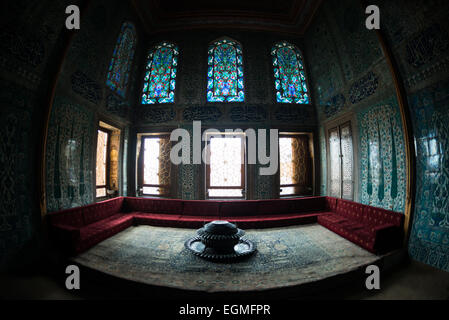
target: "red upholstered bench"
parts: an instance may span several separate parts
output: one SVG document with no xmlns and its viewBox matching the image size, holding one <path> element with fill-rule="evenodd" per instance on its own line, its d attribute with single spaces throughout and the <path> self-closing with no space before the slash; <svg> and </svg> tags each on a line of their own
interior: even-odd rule
<svg viewBox="0 0 449 320">
<path fill-rule="evenodd" d="M 48 219 L 50 226 L 49 231 L 50 235 L 58 246 L 68 253 L 73 254 L 84 251 L 96 244 L 117 233 L 129 227 L 133 224 L 133 216 L 125 214 L 121 212 L 124 201 L 123 197 L 113 199 L 85 206 L 48 214 Z"/>
<path fill-rule="evenodd" d="M 401 247 L 403 235 L 402 229 L 403 225 L 403 214 L 392 211 L 361 204 L 351 201 L 339 199 L 335 199 L 336 204 L 333 214 L 318 217 L 318 223 L 332 231 L 347 239 L 369 251 L 378 254 L 387 252 L 397 248 Z"/>
<path fill-rule="evenodd" d="M 372 252 L 388 250 L 397 244 L 401 236 L 402 214 L 329 197 L 315 197 L 288 199 L 264 200 L 250 200 L 220 201 L 198 200 L 159 199 L 124 197 L 109 200 L 85 206 L 52 213 L 48 215 L 50 234 L 61 249 L 71 255 L 82 252 L 109 237 L 133 225 L 147 225 L 189 228 L 198 228 L 213 220 L 227 220 L 237 224 L 240 228 L 259 228 L 276 227 L 317 222 L 353 242 Z"/>
<path fill-rule="evenodd" d="M 220 219 L 227 220 L 236 224 L 242 228 L 269 228 L 311 223 L 316 222 L 318 216 L 329 213 L 326 204 L 326 197 L 308 197 L 306 198 L 283 199 L 263 200 L 254 200 L 222 202 L 220 212 Z"/>
<path fill-rule="evenodd" d="M 69 254 L 76 254 L 84 251 L 107 238 L 133 225 L 147 225 L 190 228 L 201 228 L 205 223 L 215 220 L 228 220 L 243 228 L 254 228 L 277 227 L 303 223 L 316 222 L 318 216 L 326 212 L 326 197 L 317 197 L 293 199 L 232 201 L 161 199 L 126 197 L 121 197 L 85 206 L 56 212 L 48 214 L 51 236 L 60 247 Z"/>
</svg>

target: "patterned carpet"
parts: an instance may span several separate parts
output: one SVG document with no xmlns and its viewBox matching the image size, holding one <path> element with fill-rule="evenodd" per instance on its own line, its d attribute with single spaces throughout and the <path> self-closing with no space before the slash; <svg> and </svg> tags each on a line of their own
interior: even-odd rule
<svg viewBox="0 0 449 320">
<path fill-rule="evenodd" d="M 381 258 L 368 252 L 321 226 L 316 224 L 276 229 L 246 230 L 246 237 L 256 243 L 258 251 L 248 259 L 237 263 L 227 264 L 206 261 L 192 254 L 184 248 L 184 241 L 195 234 L 195 230 L 142 226 L 132 227 L 104 241 L 72 260 L 76 263 L 121 278 L 147 284 L 193 290 L 213 292 L 228 291 L 253 291 L 297 285 L 318 280 L 353 270 L 372 263 Z"/>
</svg>

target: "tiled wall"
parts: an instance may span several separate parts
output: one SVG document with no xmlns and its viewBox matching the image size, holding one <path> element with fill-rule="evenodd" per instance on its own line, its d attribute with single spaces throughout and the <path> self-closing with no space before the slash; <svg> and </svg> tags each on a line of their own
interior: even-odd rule
<svg viewBox="0 0 449 320">
<path fill-rule="evenodd" d="M 0 81 L 1 85 L 0 106 L 1 119 L 0 160 L 2 168 L 0 207 L 0 270 L 15 267 L 27 268 L 28 264 L 34 263 L 40 253 L 41 239 L 40 228 L 41 220 L 38 195 L 39 157 L 45 107 L 43 103 L 55 62 L 62 49 L 63 41 L 61 34 L 66 18 L 65 9 L 69 4 L 80 5 L 81 1 L 37 1 L 18 0 L 2 2 L 0 13 Z M 47 172 L 47 206 L 50 211 L 92 202 L 93 178 L 92 180 L 94 130 L 100 115 L 125 126 L 129 126 L 129 108 L 131 101 L 119 99 L 105 87 L 106 71 L 121 24 L 126 19 L 134 19 L 126 2 L 120 2 L 119 8 L 105 0 L 92 2 L 81 25 L 81 30 L 76 31 L 57 89 L 49 130 L 46 164 Z"/>
<path fill-rule="evenodd" d="M 130 77 L 130 86 L 125 100 L 110 90 L 105 83 L 108 68 L 121 26 L 122 21 L 137 22 L 128 3 L 123 2 L 112 7 L 109 2 L 105 0 L 93 2 L 86 13 L 80 30 L 75 34 L 68 53 L 58 82 L 55 101 L 53 106 L 49 128 L 49 142 L 47 146 L 47 208 L 49 212 L 91 203 L 95 200 L 93 195 L 95 162 L 95 151 L 92 147 L 96 138 L 96 130 L 99 119 L 122 129 L 129 127 L 131 123 L 131 107 L 136 100 L 135 90 L 136 86 L 135 81 L 138 68 L 141 48 L 135 56 Z M 138 32 L 138 49 L 143 43 L 142 34 Z M 121 191 L 128 187 L 123 185 Z M 126 154 L 127 148 L 122 150 Z"/>
<path fill-rule="evenodd" d="M 375 37 L 375 33 L 364 29 L 363 7 L 356 10 L 348 8 L 355 2 L 330 0 L 324 2 L 306 37 L 306 46 L 312 72 L 311 76 L 321 127 L 329 121 L 351 112 L 356 114 L 358 149 L 359 196 L 357 201 L 400 211 L 404 209 L 405 191 L 405 152 L 397 102 L 390 74 Z M 449 271 L 449 238 L 447 191 L 449 164 L 447 160 L 448 143 L 447 118 L 449 107 L 448 95 L 449 41 L 449 2 L 441 0 L 426 1 L 410 0 L 397 1 L 379 0 L 372 3 L 378 5 L 381 11 L 381 27 L 391 47 L 407 92 L 412 117 L 417 159 L 417 179 L 416 202 L 409 247 L 410 257 Z M 370 152 L 379 150 L 379 140 L 384 161 L 380 162 L 380 154 Z M 325 141 L 322 133 L 320 140 L 323 154 Z M 327 178 L 322 177 L 324 184 Z"/>
<path fill-rule="evenodd" d="M 359 136 L 360 148 L 359 158 L 360 172 L 360 202 L 377 207 L 381 207 L 400 212 L 404 210 L 405 202 L 405 151 L 401 120 L 396 100 L 394 99 L 389 99 L 358 113 Z"/>
<path fill-rule="evenodd" d="M 409 98 L 411 111 L 413 116 L 417 159 L 417 181 L 416 204 L 409 248 L 411 256 L 418 260 L 449 271 L 449 126 L 449 78 L 412 94 Z"/>
<path fill-rule="evenodd" d="M 405 168 L 404 141 L 400 116 L 390 72 L 384 58 L 375 32 L 365 29 L 363 10 L 360 5 L 348 0 L 346 1 L 324 1 L 305 38 L 307 57 L 311 72 L 311 81 L 320 124 L 321 178 L 321 193 L 326 194 L 327 185 L 326 129 L 329 123 L 338 123 L 338 118 L 351 114 L 354 143 L 359 143 L 353 147 L 358 153 L 356 166 L 358 181 L 355 182 L 357 196 L 355 200 L 362 203 L 399 211 L 404 211 L 405 193 Z"/>
<path fill-rule="evenodd" d="M 2 2 L 0 13 L 1 26 L 0 31 L 0 164 L 1 169 L 0 188 L 0 257 L 0 271 L 13 267 L 26 268 L 38 254 L 40 215 L 36 188 L 38 177 L 38 169 L 37 165 L 41 132 L 42 106 L 43 95 L 48 77 L 48 67 L 52 60 L 52 55 L 58 43 L 58 37 L 64 22 L 64 11 L 69 1 L 34 1 L 18 0 L 14 1 Z"/>
<path fill-rule="evenodd" d="M 46 160 L 46 175 L 47 209 L 49 212 L 56 211 L 63 208 L 69 208 L 84 205 L 93 202 L 93 176 L 92 167 L 93 169 L 92 157 L 94 145 L 92 143 L 95 139 L 95 130 L 94 114 L 87 108 L 68 99 L 58 96 L 54 102 L 52 116 L 48 133 Z"/>
<path fill-rule="evenodd" d="M 401 75 L 405 83 L 412 120 L 417 159 L 416 173 L 417 179 L 415 207 L 409 246 L 409 251 L 412 258 L 440 268 L 449 272 L 449 226 L 447 222 L 449 211 L 447 190 L 449 181 L 448 176 L 449 164 L 448 160 L 449 144 L 449 134 L 447 130 L 449 105 L 448 93 L 449 69 L 449 3 L 443 0 L 421 1 L 414 0 L 388 1 L 378 1 L 378 5 L 383 9 L 385 24 L 384 30 L 393 48 L 395 57 L 398 62 Z"/>
</svg>

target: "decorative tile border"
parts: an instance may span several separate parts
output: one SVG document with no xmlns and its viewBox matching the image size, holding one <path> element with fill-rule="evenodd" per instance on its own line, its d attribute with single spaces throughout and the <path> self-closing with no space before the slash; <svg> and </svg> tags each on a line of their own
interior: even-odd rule
<svg viewBox="0 0 449 320">
<path fill-rule="evenodd" d="M 349 98 L 352 104 L 355 104 L 367 98 L 375 93 L 378 87 L 379 83 L 379 78 L 374 72 L 370 71 L 367 75 L 363 77 L 352 85 L 349 91 Z"/>
<path fill-rule="evenodd" d="M 76 93 L 82 96 L 82 97 L 95 104 L 97 104 L 101 101 L 103 96 L 102 91 L 102 87 L 96 82 L 90 79 L 89 77 L 79 70 L 77 70 L 72 74 L 71 78 L 72 90 Z"/>
<path fill-rule="evenodd" d="M 164 106 L 162 107 L 143 107 L 142 105 L 142 109 L 141 114 L 143 120 L 149 123 L 162 123 L 169 122 L 175 119 L 176 113 L 173 107 Z"/>
<path fill-rule="evenodd" d="M 232 121 L 237 122 L 262 122 L 266 120 L 267 120 L 267 113 L 265 109 L 266 108 L 255 106 L 236 106 L 238 107 L 233 107 L 230 111 L 230 117 Z"/>
<path fill-rule="evenodd" d="M 184 109 L 183 114 L 183 119 L 187 121 L 214 121 L 214 122 L 221 118 L 222 114 L 222 112 L 218 107 L 212 106 L 192 106 Z"/>
</svg>

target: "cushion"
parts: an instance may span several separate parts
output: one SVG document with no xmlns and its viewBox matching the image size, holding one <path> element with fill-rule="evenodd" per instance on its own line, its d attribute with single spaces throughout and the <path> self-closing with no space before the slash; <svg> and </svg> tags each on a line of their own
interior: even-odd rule
<svg viewBox="0 0 449 320">
<path fill-rule="evenodd" d="M 177 214 L 181 214 L 183 207 L 183 200 L 175 199 L 165 199 L 145 198 L 141 198 L 127 197 L 125 201 L 124 207 L 126 212 L 141 212 L 154 213 Z"/>
<path fill-rule="evenodd" d="M 136 212 L 138 213 L 133 213 L 132 216 L 134 217 L 136 224 L 147 222 L 152 222 L 160 220 L 163 221 L 178 221 L 181 216 L 182 215 L 166 214 L 154 213 L 150 213 Z"/>
<path fill-rule="evenodd" d="M 336 214 L 361 222 L 363 221 L 364 209 L 365 206 L 359 203 L 358 203 L 351 201 L 340 199 L 337 202 Z"/>
<path fill-rule="evenodd" d="M 325 211 L 329 211 L 326 207 L 326 197 L 307 197 L 305 198 L 295 199 L 296 201 L 295 209 L 297 209 L 292 212 L 310 212 Z"/>
<path fill-rule="evenodd" d="M 175 199 L 153 199 L 153 208 L 152 213 L 176 214 L 181 214 L 183 210 L 183 200 Z"/>
<path fill-rule="evenodd" d="M 87 249 L 113 235 L 131 226 L 133 222 L 133 217 L 129 215 L 121 214 L 117 214 L 103 220 L 81 228 L 80 233 L 80 241 L 75 249 L 78 253 L 86 250 Z"/>
<path fill-rule="evenodd" d="M 325 201 L 326 203 L 326 210 L 334 212 L 336 212 L 337 202 L 337 198 L 327 196 Z"/>
<path fill-rule="evenodd" d="M 48 216 L 49 223 L 52 225 L 62 225 L 74 227 L 79 228 L 83 226 L 84 226 L 84 221 L 83 212 L 82 214 L 83 207 L 79 208 L 75 208 L 62 211 L 53 213 L 49 213 Z"/>
<path fill-rule="evenodd" d="M 365 223 L 371 225 L 375 226 L 377 225 L 392 224 L 399 227 L 403 224 L 404 215 L 401 213 L 374 207 L 370 206 L 364 206 L 364 215 L 363 219 Z"/>
<path fill-rule="evenodd" d="M 326 209 L 326 197 L 308 197 L 306 198 L 283 199 L 269 200 L 260 200 L 259 202 L 258 215 L 280 214 L 297 213 L 299 212 L 322 211 Z"/>
<path fill-rule="evenodd" d="M 124 224 L 132 223 L 133 219 L 133 215 L 123 214 L 116 214 L 100 221 L 91 224 L 80 229 L 81 240 L 90 234 L 107 229 L 113 228 L 119 225 Z"/>
<path fill-rule="evenodd" d="M 125 202 L 123 208 L 124 208 L 123 212 L 152 212 L 153 207 L 153 203 L 152 199 L 139 198 L 133 197 L 126 197 Z"/>
<path fill-rule="evenodd" d="M 230 217 L 237 216 L 253 216 L 258 214 L 259 201 L 255 200 L 243 200 L 238 201 L 222 201 L 220 207 L 220 216 Z"/>
<path fill-rule="evenodd" d="M 191 216 L 214 216 L 218 220 L 220 206 L 220 202 L 218 201 L 193 200 L 185 200 L 183 207 L 182 215 Z"/>
<path fill-rule="evenodd" d="M 336 214 L 330 214 L 322 216 L 319 217 L 319 221 L 324 221 L 329 223 L 333 223 L 335 224 L 342 223 L 348 221 L 348 219 L 344 217 L 340 216 Z"/>
<path fill-rule="evenodd" d="M 206 224 L 212 221 L 217 220 L 217 216 L 181 216 L 178 222 L 178 226 L 182 227 L 191 228 L 200 228 L 204 226 Z"/>
<path fill-rule="evenodd" d="M 123 196 L 122 197 L 116 198 L 100 202 L 84 207 L 83 214 L 85 225 L 88 225 L 106 218 L 111 216 L 121 211 L 122 205 L 124 200 Z"/>
</svg>

